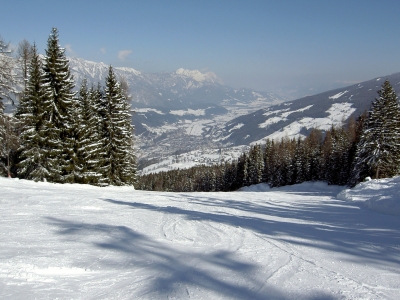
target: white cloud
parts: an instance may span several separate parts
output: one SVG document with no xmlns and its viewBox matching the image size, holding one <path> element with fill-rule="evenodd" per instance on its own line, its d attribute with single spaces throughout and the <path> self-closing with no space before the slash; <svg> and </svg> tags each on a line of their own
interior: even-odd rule
<svg viewBox="0 0 400 300">
<path fill-rule="evenodd" d="M 122 61 L 124 61 L 132 52 L 132 50 L 122 50 L 118 52 L 118 58 Z"/>
<path fill-rule="evenodd" d="M 100 51 L 104 54 L 106 53 L 106 49 L 107 48 L 103 47 L 99 49 L 101 50 Z"/>
<path fill-rule="evenodd" d="M 65 47 L 67 54 L 71 56 L 76 56 L 76 54 L 72 48 L 72 45 L 70 44 L 66 44 Z"/>
</svg>

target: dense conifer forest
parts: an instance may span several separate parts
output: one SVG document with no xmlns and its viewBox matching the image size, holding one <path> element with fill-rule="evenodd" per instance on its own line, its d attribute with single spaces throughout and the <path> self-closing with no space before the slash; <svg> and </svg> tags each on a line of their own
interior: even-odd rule
<svg viewBox="0 0 400 300">
<path fill-rule="evenodd" d="M 273 187 L 296 184 L 308 181 L 324 181 L 329 184 L 354 186 L 368 177 L 377 178 L 394 176 L 400 174 L 400 110 L 397 96 L 389 81 L 385 81 L 369 111 L 350 121 L 342 127 L 332 127 L 327 133 L 314 128 L 306 138 L 273 140 L 266 140 L 265 145 L 253 145 L 249 152 L 243 154 L 235 161 L 212 166 L 198 166 L 188 169 L 181 169 L 136 177 L 136 159 L 134 149 L 130 110 L 126 91 L 110 66 L 105 85 L 88 86 L 87 80 L 83 81 L 77 93 L 64 50 L 59 44 L 58 30 L 53 28 L 49 37 L 44 58 L 39 55 L 36 45 L 31 46 L 26 40 L 18 48 L 18 60 L 13 59 L 6 43 L 0 37 L 0 99 L 10 98 L 11 93 L 17 94 L 14 87 L 22 83 L 24 87 L 16 112 L 13 116 L 4 114 L 4 106 L 0 100 L 0 172 L 5 176 L 12 176 L 37 181 L 46 181 L 62 183 L 84 183 L 102 186 L 111 185 L 135 185 L 136 189 L 159 191 L 187 192 L 194 191 L 233 191 L 245 186 L 264 182 Z M 22 79 L 15 75 L 15 61 L 20 65 Z"/>
<path fill-rule="evenodd" d="M 63 183 L 84 183 L 102 186 L 109 185 L 134 185 L 136 178 L 136 160 L 134 150 L 130 109 L 124 92 L 111 66 L 103 88 L 100 83 L 96 86 L 87 86 L 87 80 L 83 82 L 78 93 L 74 91 L 75 85 L 64 50 L 59 44 L 58 30 L 53 28 L 47 42 L 46 54 L 43 59 L 37 51 L 37 47 L 26 42 L 21 46 L 23 51 L 17 62 L 21 62 L 24 67 L 22 71 L 24 88 L 23 92 L 19 93 L 20 101 L 14 116 L 6 116 L 3 111 L 3 104 L 0 109 L 1 171 L 5 176 L 16 176 L 25 179 Z M 2 76 L 2 98 L 9 97 L 8 93 L 13 92 L 13 86 L 19 81 L 11 67 L 6 76 Z M 2 41 L 0 51 L 2 62 L 13 62 L 6 44 Z"/>
</svg>

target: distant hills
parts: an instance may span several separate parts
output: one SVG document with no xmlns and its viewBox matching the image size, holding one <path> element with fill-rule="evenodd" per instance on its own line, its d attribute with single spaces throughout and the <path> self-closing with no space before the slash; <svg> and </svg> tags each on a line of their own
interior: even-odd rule
<svg viewBox="0 0 400 300">
<path fill-rule="evenodd" d="M 225 141 L 233 145 L 240 145 L 261 142 L 266 138 L 279 139 L 286 136 L 290 138 L 308 134 L 311 128 L 318 128 L 322 130 L 328 129 L 333 125 L 339 125 L 346 121 L 352 116 L 357 117 L 364 111 L 369 109 L 373 100 L 378 96 L 377 92 L 380 88 L 385 79 L 389 80 L 399 96 L 400 94 L 400 73 L 377 78 L 346 87 L 329 91 L 312 96 L 305 97 L 297 100 L 267 107 L 245 115 L 236 118 L 228 122 L 225 127 L 223 136 Z"/>
<path fill-rule="evenodd" d="M 342 125 L 352 117 L 356 118 L 365 111 L 370 109 L 371 104 L 378 95 L 377 93 L 385 79 L 389 80 L 399 95 L 400 89 L 400 72 L 390 75 L 373 79 L 343 88 L 331 90 L 326 92 L 292 101 L 269 106 L 246 113 L 219 124 L 219 128 L 211 133 L 213 143 L 208 144 L 210 148 L 219 146 L 221 161 L 226 161 L 226 154 L 231 152 L 231 157 L 237 156 L 237 146 L 263 143 L 266 138 L 279 139 L 286 137 L 295 138 L 308 135 L 312 128 L 318 128 L 322 130 L 327 130 L 332 126 Z M 185 161 L 187 166 L 199 164 L 199 157 L 190 152 L 186 154 L 159 158 L 145 169 L 145 173 L 174 168 L 182 167 L 180 162 Z M 208 137 L 208 132 L 203 131 L 201 137 L 204 138 Z M 216 163 L 216 162 L 208 162 L 205 164 Z M 162 139 L 167 139 L 168 135 Z M 200 153 L 208 153 L 204 151 Z M 194 155 L 195 159 L 191 159 Z"/>
</svg>

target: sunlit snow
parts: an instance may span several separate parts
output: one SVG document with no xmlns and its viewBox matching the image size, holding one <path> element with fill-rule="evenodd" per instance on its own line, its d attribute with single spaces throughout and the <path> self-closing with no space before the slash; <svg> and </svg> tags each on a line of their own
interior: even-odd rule
<svg viewBox="0 0 400 300">
<path fill-rule="evenodd" d="M 398 299 L 400 292 L 400 220 L 398 215 L 379 213 L 365 205 L 370 198 L 384 197 L 394 203 L 400 193 L 399 178 L 368 182 L 350 190 L 317 182 L 272 189 L 263 184 L 246 188 L 240 192 L 222 193 L 166 193 L 138 191 L 128 187 L 111 187 L 101 188 L 82 185 L 39 183 L 13 179 L 0 178 L 0 220 L 1 224 L 0 299 Z"/>
<path fill-rule="evenodd" d="M 329 99 L 330 99 L 334 100 L 339 98 L 348 92 L 347 89 L 346 91 L 340 92 L 334 95 L 329 97 Z"/>
<path fill-rule="evenodd" d="M 303 108 L 297 110 L 289 111 L 287 111 L 291 109 L 290 108 L 274 111 L 268 111 L 262 115 L 267 116 L 274 114 L 278 115 L 273 117 L 268 118 L 264 123 L 259 124 L 259 128 L 267 128 L 271 125 L 276 123 L 280 121 L 286 121 L 288 116 L 296 112 L 302 112 L 308 110 L 314 105 L 310 105 Z"/>
<path fill-rule="evenodd" d="M 187 135 L 196 136 L 202 136 L 203 132 L 203 128 L 208 124 L 212 123 L 212 120 L 196 120 L 196 122 L 191 122 L 186 128 L 186 133 Z"/>
<path fill-rule="evenodd" d="M 163 132 L 173 131 L 178 129 L 179 128 L 173 125 L 165 125 L 161 127 L 151 127 L 143 123 L 142 122 L 142 126 L 146 128 L 149 132 L 160 134 L 165 133 Z"/>
<path fill-rule="evenodd" d="M 154 112 L 161 115 L 165 115 L 166 114 L 161 111 L 153 108 L 135 108 L 135 112 L 140 113 Z"/>
<path fill-rule="evenodd" d="M 198 110 L 191 109 L 188 109 L 184 110 L 172 110 L 171 109 L 170 114 L 182 116 L 186 115 L 190 115 L 201 116 L 205 115 L 205 110 L 203 109 L 196 109 Z"/>
<path fill-rule="evenodd" d="M 184 153 L 178 155 L 174 155 L 159 159 L 159 162 L 146 167 L 142 171 L 141 169 L 141 174 L 158 173 L 162 171 L 168 171 L 176 169 L 187 169 L 194 166 L 200 165 L 204 165 L 209 166 L 225 162 L 228 162 L 238 158 L 243 152 L 249 150 L 249 146 L 240 146 L 226 148 L 216 149 L 208 149 L 196 150 Z"/>
<path fill-rule="evenodd" d="M 282 128 L 283 130 L 277 131 L 258 141 L 253 142 L 252 144 L 263 143 L 267 138 L 271 139 L 278 140 L 285 137 L 294 138 L 303 137 L 305 136 L 300 133 L 303 128 L 307 129 L 316 128 L 322 130 L 329 130 L 333 126 L 341 125 L 356 109 L 352 107 L 352 103 L 343 102 L 345 103 L 333 103 L 331 107 L 326 111 L 330 115 L 324 118 L 314 118 L 308 117 L 302 118 Z M 286 119 L 279 117 L 268 118 L 268 120 L 258 126 L 262 126 L 266 127 L 270 125 Z"/>
<path fill-rule="evenodd" d="M 181 75 L 192 78 L 193 79 L 198 82 L 208 81 L 213 82 L 220 82 L 220 81 L 216 75 L 212 72 L 202 73 L 200 71 L 196 70 L 189 70 L 181 68 L 180 68 L 174 72 L 176 73 L 174 74 Z"/>
<path fill-rule="evenodd" d="M 234 130 L 239 129 L 245 125 L 242 123 L 240 123 L 236 125 L 230 129 L 229 128 L 229 132 L 233 131 Z"/>
</svg>

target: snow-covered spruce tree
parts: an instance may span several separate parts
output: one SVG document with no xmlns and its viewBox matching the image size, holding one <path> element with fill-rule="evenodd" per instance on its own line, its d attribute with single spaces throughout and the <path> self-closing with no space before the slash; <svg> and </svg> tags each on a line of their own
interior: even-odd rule
<svg viewBox="0 0 400 300">
<path fill-rule="evenodd" d="M 51 88 L 52 94 L 51 100 L 52 104 L 50 119 L 53 125 L 59 132 L 58 140 L 51 143 L 58 145 L 59 150 L 61 150 L 61 155 L 57 156 L 59 165 L 61 169 L 61 176 L 55 176 L 58 174 L 51 174 L 53 181 L 64 182 L 74 182 L 78 166 L 73 165 L 77 161 L 76 154 L 76 134 L 77 116 L 77 109 L 78 105 L 73 91 L 74 85 L 74 81 L 69 68 L 69 63 L 65 55 L 65 50 L 59 46 L 58 30 L 54 27 L 48 39 L 44 67 L 47 82 Z"/>
<path fill-rule="evenodd" d="M 122 177 L 124 184 L 130 185 L 134 185 L 137 179 L 136 176 L 136 168 L 137 170 L 136 159 L 134 141 L 134 128 L 132 124 L 132 116 L 130 110 L 130 106 L 127 99 L 124 96 L 122 104 L 123 105 L 122 116 L 124 127 L 124 132 L 123 136 L 124 138 L 124 142 L 121 149 L 125 154 L 125 158 L 121 164 L 122 170 Z M 122 96 L 124 94 L 121 92 Z"/>
<path fill-rule="evenodd" d="M 134 185 L 136 178 L 136 159 L 134 154 L 133 141 L 133 128 L 131 124 L 131 117 L 128 104 L 122 93 L 119 83 L 111 66 L 110 65 L 104 92 L 104 98 L 108 109 L 107 114 L 105 127 L 107 137 L 105 147 L 106 156 L 109 160 L 104 171 L 109 184 L 114 185 Z"/>
<path fill-rule="evenodd" d="M 97 134 L 99 141 L 101 150 L 96 154 L 98 160 L 96 168 L 97 172 L 101 174 L 101 177 L 97 179 L 97 185 L 104 186 L 108 185 L 109 183 L 108 175 L 110 163 L 110 158 L 107 151 L 109 143 L 110 134 L 109 125 L 110 124 L 109 119 L 109 104 L 106 99 L 104 95 L 104 90 L 99 82 L 96 87 L 92 86 L 89 92 L 90 100 L 93 111 L 93 117 L 95 121 L 95 130 Z"/>
<path fill-rule="evenodd" d="M 366 125 L 368 118 L 368 112 L 364 111 L 354 122 L 350 120 L 349 127 L 349 133 L 351 137 L 351 147 L 349 151 L 349 161 L 351 162 L 349 176 L 347 183 L 347 185 L 351 187 L 356 185 L 358 182 L 358 178 L 366 178 L 368 175 L 368 171 L 366 165 L 361 168 L 355 168 L 356 163 L 357 147 L 360 141 L 362 133 Z"/>
<path fill-rule="evenodd" d="M 58 132 L 50 121 L 52 106 L 51 98 L 52 94 L 49 84 L 46 80 L 42 67 L 42 62 L 38 54 L 35 45 L 33 48 L 33 56 L 30 63 L 28 72 L 29 76 L 25 91 L 16 112 L 16 117 L 21 125 L 20 148 L 20 159 L 18 173 L 21 177 L 38 181 L 49 180 L 53 180 L 54 177 L 58 177 L 60 170 L 57 158 L 61 152 L 56 144 L 59 136 Z"/>
<path fill-rule="evenodd" d="M 84 78 L 77 96 L 79 104 L 79 114 L 77 136 L 77 165 L 81 167 L 79 174 L 75 180 L 76 182 L 96 185 L 100 184 L 101 172 L 101 161 L 105 154 L 102 146 L 103 144 L 101 137 L 99 128 L 102 121 L 99 116 L 96 102 L 99 95 L 93 87 L 88 91 L 87 80 Z"/>
<path fill-rule="evenodd" d="M 379 97 L 373 102 L 368 118 L 363 129 L 357 149 L 353 174 L 353 185 L 363 180 L 365 175 L 373 177 L 377 179 L 384 177 L 393 176 L 399 173 L 400 159 L 400 108 L 397 96 L 389 81 L 386 79 L 378 93 Z"/>
</svg>

